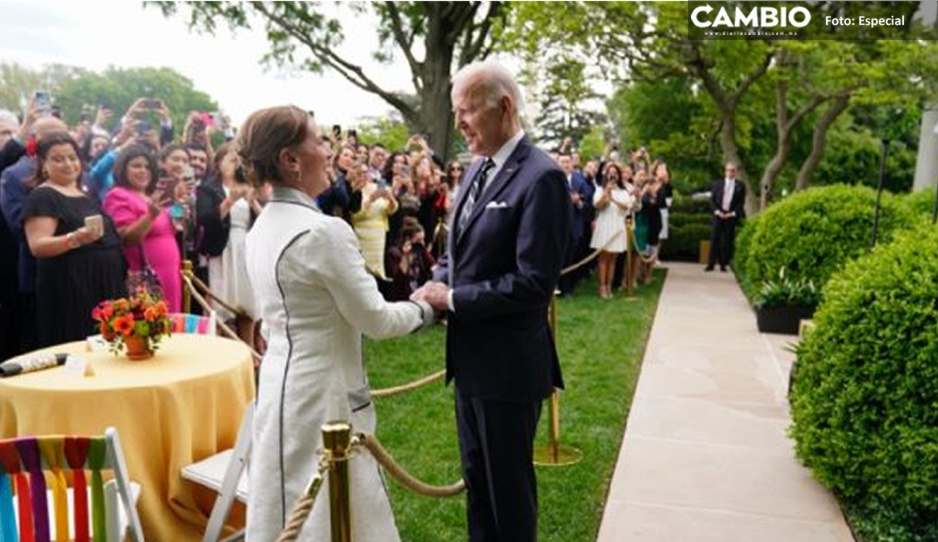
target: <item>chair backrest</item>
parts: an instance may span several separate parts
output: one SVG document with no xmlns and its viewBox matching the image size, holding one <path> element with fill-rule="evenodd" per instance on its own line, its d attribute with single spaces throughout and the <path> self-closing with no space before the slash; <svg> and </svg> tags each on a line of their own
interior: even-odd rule
<svg viewBox="0 0 938 542">
<path fill-rule="evenodd" d="M 108 428 L 103 436 L 28 436 L 0 440 L 0 541 L 49 542 L 54 531 L 56 540 L 90 541 L 90 533 L 94 533 L 94 540 L 107 540 L 107 531 L 114 531 L 119 512 L 115 506 L 108 508 L 102 471 L 112 470 L 120 503 L 126 516 L 131 536 L 135 542 L 143 542 L 144 538 L 117 432 L 114 428 Z M 68 499 L 65 471 L 71 471 L 73 478 L 72 500 Z M 88 506 L 88 481 L 85 474 L 86 469 L 91 471 L 90 491 L 92 503 Z M 17 510 L 14 510 L 12 488 L 16 491 Z M 53 504 L 49 507 L 47 491 L 51 492 Z M 51 484 L 46 484 L 46 473 Z"/>
<path fill-rule="evenodd" d="M 217 317 L 214 310 L 207 316 L 201 316 L 192 314 L 180 313 L 169 314 L 169 318 L 172 323 L 172 333 L 182 334 L 216 335 L 216 327 Z"/>
</svg>

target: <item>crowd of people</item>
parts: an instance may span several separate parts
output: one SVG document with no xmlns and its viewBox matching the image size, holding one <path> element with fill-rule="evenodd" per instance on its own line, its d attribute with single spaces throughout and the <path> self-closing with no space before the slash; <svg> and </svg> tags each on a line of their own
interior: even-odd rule
<svg viewBox="0 0 938 542">
<path fill-rule="evenodd" d="M 534 146 L 519 122 L 524 101 L 515 79 L 502 66 L 489 62 L 465 66 L 452 80 L 454 122 L 475 158 L 470 164 L 441 161 L 421 135 L 413 135 L 402 149 L 358 142 L 357 133 L 336 126 L 324 136 L 311 113 L 292 106 L 267 108 L 251 114 L 234 140 L 213 148 L 211 116 L 191 111 L 178 139 L 166 104 L 149 96 L 134 101 L 113 130 L 106 130 L 107 110 L 70 128 L 46 105 L 31 104 L 22 118 L 0 112 L 0 360 L 31 349 L 82 339 L 96 332 L 90 315 L 99 301 L 123 296 L 141 285 L 160 292 L 172 313 L 182 311 L 182 261 L 194 261 L 195 271 L 232 310 L 214 307 L 250 346 L 259 340 L 259 321 L 265 322 L 253 440 L 273 443 L 252 456 L 251 477 L 280 483 L 252 485 L 246 526 L 252 538 L 273 540 L 308 475 L 323 421 L 348 418 L 356 428 L 373 432 L 376 420 L 362 361 L 362 336 L 380 339 L 411 333 L 445 316 L 447 381 L 455 381 L 457 422 L 471 540 L 536 540 L 537 490 L 530 457 L 542 399 L 564 384 L 546 312 L 556 286 L 568 296 L 595 267 L 599 297 L 610 298 L 621 278 L 648 283 L 661 241 L 668 237 L 667 212 L 672 197 L 669 166 L 642 148 L 621 153 L 616 143 L 583 164 L 569 137 L 553 154 Z M 365 540 L 398 540 L 389 503 L 373 459 L 352 463 L 356 530 Z M 326 539 L 325 511 L 317 502 L 305 540 Z M 724 208 L 744 193 L 729 176 L 720 200 Z M 636 257 L 628 270 L 623 255 L 633 243 Z M 727 209 L 714 215 L 729 221 L 737 214 Z M 634 239 L 627 234 L 627 220 L 635 223 Z"/>
<path fill-rule="evenodd" d="M 187 259 L 195 263 L 196 274 L 221 298 L 238 309 L 236 314 L 216 306 L 223 318 L 234 323 L 240 337 L 253 346 L 258 333 L 257 312 L 245 269 L 244 239 L 269 197 L 269 189 L 256 189 L 237 174 L 231 142 L 213 149 L 211 119 L 201 112 L 192 112 L 178 139 L 166 105 L 158 99 L 140 98 L 125 112 L 114 130 L 103 129 L 111 113 L 101 108 L 93 121 L 85 114 L 78 126 L 69 127 L 46 107 L 31 105 L 21 120 L 11 113 L 0 111 L 0 262 L 0 359 L 36 348 L 69 340 L 79 340 L 93 332 L 90 316 L 94 304 L 141 284 L 159 288 L 171 311 L 180 312 L 182 295 L 181 262 Z M 463 176 L 463 164 L 455 160 L 443 163 L 420 134 L 412 136 L 403 149 L 389 149 L 380 142 L 365 146 L 354 133 L 334 125 L 327 138 L 332 152 L 328 172 L 330 187 L 315 199 L 321 212 L 343 218 L 353 229 L 370 273 L 387 301 L 405 300 L 431 278 L 434 265 L 448 247 L 450 217 Z M 551 155 L 566 175 L 574 216 L 564 265 L 581 261 L 594 250 L 600 251 L 598 259 L 561 276 L 561 295 L 569 294 L 595 268 L 599 297 L 608 298 L 624 273 L 625 217 L 635 217 L 637 254 L 628 277 L 648 281 L 659 242 L 667 237 L 667 209 L 671 200 L 670 171 L 662 159 L 652 161 L 644 148 L 620 154 L 616 145 L 608 145 L 605 154 L 582 163 L 569 138 Z M 159 117 L 158 127 L 140 118 Z"/>
</svg>

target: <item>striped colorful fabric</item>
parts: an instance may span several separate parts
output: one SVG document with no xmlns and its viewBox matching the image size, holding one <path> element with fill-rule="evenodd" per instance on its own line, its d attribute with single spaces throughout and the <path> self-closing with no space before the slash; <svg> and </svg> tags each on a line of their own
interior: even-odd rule
<svg viewBox="0 0 938 542">
<path fill-rule="evenodd" d="M 96 542 L 107 542 L 107 535 L 105 505 L 103 485 L 103 480 L 101 471 L 104 466 L 106 458 L 106 442 L 100 438 L 95 438 L 90 441 L 88 466 L 92 471 L 92 524 Z"/>
<path fill-rule="evenodd" d="M 212 322 L 210 317 L 191 314 L 180 313 L 178 314 L 173 314 L 169 316 L 172 323 L 172 329 L 173 333 L 188 334 L 197 334 L 201 335 L 214 334 L 212 327 Z"/>
<path fill-rule="evenodd" d="M 102 469 L 111 468 L 107 440 L 103 438 L 49 436 L 45 437 L 24 437 L 0 440 L 0 542 L 52 542 L 45 473 L 49 473 L 49 481 L 53 503 L 52 517 L 55 527 L 55 541 L 91 542 L 88 519 L 89 515 L 85 469 L 92 470 L 92 514 L 96 542 L 107 540 L 106 512 L 103 485 Z M 73 477 L 73 537 L 70 536 L 68 490 L 65 469 L 71 469 Z M 18 516 L 14 510 L 13 492 L 15 486 Z"/>
<path fill-rule="evenodd" d="M 88 518 L 87 485 L 84 469 L 90 446 L 90 439 L 86 437 L 65 437 L 65 455 L 68 465 L 72 469 L 73 479 L 74 532 L 76 542 L 90 542 Z"/>
<path fill-rule="evenodd" d="M 50 542 L 50 533 L 48 515 L 43 512 L 48 510 L 45 479 L 38 447 L 37 439 L 33 437 L 23 437 L 15 440 L 16 448 L 19 453 L 21 462 L 25 470 L 29 473 L 31 498 L 32 497 L 33 524 L 36 542 Z"/>
<path fill-rule="evenodd" d="M 69 542 L 68 500 L 67 495 L 67 482 L 63 470 L 66 464 L 65 460 L 64 437 L 46 437 L 38 439 L 39 452 L 48 472 L 52 488 L 56 542 Z"/>
<path fill-rule="evenodd" d="M 0 466 L 0 540 L 5 541 L 18 541 L 17 537 L 11 486 L 9 477 L 4 470 Z"/>
<path fill-rule="evenodd" d="M 171 316 L 173 324 L 173 333 L 185 333 L 185 314 L 176 314 Z"/>
</svg>

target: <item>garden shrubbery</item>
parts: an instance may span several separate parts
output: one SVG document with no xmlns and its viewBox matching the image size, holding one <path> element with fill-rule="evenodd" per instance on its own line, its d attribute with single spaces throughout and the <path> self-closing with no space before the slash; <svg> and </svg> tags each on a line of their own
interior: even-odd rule
<svg viewBox="0 0 938 542">
<path fill-rule="evenodd" d="M 826 284 L 825 299 L 814 317 L 815 327 L 797 348 L 797 372 L 791 395 L 793 426 L 791 432 L 796 442 L 796 454 L 819 480 L 842 497 L 856 530 L 868 541 L 915 541 L 938 540 L 938 249 L 938 229 L 926 226 L 898 235 L 896 242 L 879 246 L 873 253 L 849 263 Z M 858 234 L 833 236 L 824 244 L 853 243 L 852 247 L 831 248 L 837 256 L 847 256 L 855 245 L 862 248 L 867 236 Z M 862 199 L 856 198 L 835 214 L 851 224 L 865 215 L 855 208 Z M 820 213 L 815 207 L 799 202 L 804 212 Z M 888 223 L 894 225 L 897 215 L 892 215 Z"/>
<path fill-rule="evenodd" d="M 738 239 L 736 265 L 751 287 L 758 288 L 764 281 L 777 277 L 781 267 L 792 280 L 808 279 L 821 288 L 833 273 L 842 267 L 844 263 L 863 254 L 870 248 L 876 196 L 875 191 L 866 187 L 838 185 L 809 189 L 795 194 L 773 205 L 758 215 L 758 220 L 745 226 Z M 878 238 L 880 243 L 887 242 L 898 228 L 907 227 L 918 219 L 900 198 L 883 193 Z"/>
<path fill-rule="evenodd" d="M 912 213 L 922 217 L 926 217 L 929 221 L 932 215 L 935 198 L 935 191 L 931 189 L 916 191 L 904 196 L 903 200 Z"/>
<path fill-rule="evenodd" d="M 669 238 L 662 243 L 660 256 L 662 260 L 697 262 L 699 258 L 699 247 L 700 241 L 709 239 L 711 214 L 708 200 L 696 201 L 687 196 L 676 195 L 669 212 Z"/>
</svg>

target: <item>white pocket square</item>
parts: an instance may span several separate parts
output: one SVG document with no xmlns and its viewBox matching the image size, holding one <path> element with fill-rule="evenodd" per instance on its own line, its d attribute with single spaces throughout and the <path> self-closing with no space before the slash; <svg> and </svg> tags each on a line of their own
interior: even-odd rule
<svg viewBox="0 0 938 542">
<path fill-rule="evenodd" d="M 488 209 L 499 209 L 506 208 L 508 207 L 507 203 L 503 202 L 497 202 L 493 201 L 493 202 L 488 203 L 485 208 Z"/>
</svg>

